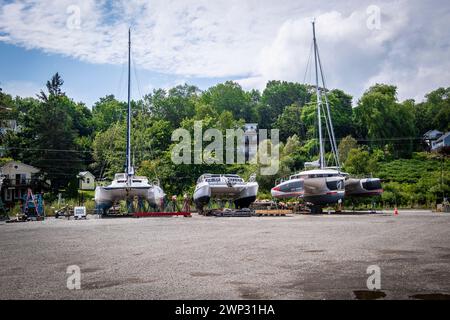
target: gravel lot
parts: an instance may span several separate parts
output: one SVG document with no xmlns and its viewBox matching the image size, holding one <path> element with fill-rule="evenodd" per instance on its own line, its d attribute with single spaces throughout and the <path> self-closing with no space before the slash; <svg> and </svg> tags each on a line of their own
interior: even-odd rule
<svg viewBox="0 0 450 320">
<path fill-rule="evenodd" d="M 45 221 L 11 224 L 0 223 L 0 299 L 230 299 L 354 299 L 356 290 L 366 290 L 367 269 L 371 264 L 381 267 L 381 289 L 386 295 L 385 299 L 407 299 L 414 294 L 450 294 L 450 214 L 434 213 L 423 211 L 401 211 L 399 216 L 393 216 L 391 211 L 375 215 L 341 215 L 234 218 L 215 218 L 196 216 L 190 218 L 96 219 L 92 216 L 88 221 L 58 220 L 50 218 Z M 81 290 L 67 290 L 67 268 L 70 264 L 81 267 Z"/>
</svg>

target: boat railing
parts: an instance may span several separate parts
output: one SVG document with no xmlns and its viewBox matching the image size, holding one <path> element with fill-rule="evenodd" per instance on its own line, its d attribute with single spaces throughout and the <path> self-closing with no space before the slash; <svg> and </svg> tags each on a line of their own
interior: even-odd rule
<svg viewBox="0 0 450 320">
<path fill-rule="evenodd" d="M 205 182 L 209 184 L 232 184 L 230 185 L 238 184 L 242 184 L 246 182 L 241 178 L 239 177 L 230 177 L 225 175 L 221 175 L 219 176 L 201 176 L 197 181 L 197 183 Z"/>
<path fill-rule="evenodd" d="M 279 178 L 275 180 L 275 185 L 277 185 L 286 181 L 287 181 L 291 179 L 291 176 L 285 176 L 280 178 Z"/>
<path fill-rule="evenodd" d="M 256 177 L 257 177 L 256 173 L 252 173 L 254 174 L 251 174 L 248 180 L 248 182 L 256 182 Z"/>
</svg>

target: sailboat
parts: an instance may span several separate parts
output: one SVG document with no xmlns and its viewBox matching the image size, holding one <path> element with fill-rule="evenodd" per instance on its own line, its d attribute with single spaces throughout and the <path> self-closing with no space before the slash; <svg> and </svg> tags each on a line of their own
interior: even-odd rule
<svg viewBox="0 0 450 320">
<path fill-rule="evenodd" d="M 378 178 L 353 178 L 347 175 L 345 182 L 345 197 L 368 197 L 381 195 L 383 193 L 383 189 L 381 184 L 381 180 Z"/>
<path fill-rule="evenodd" d="M 319 86 L 319 69 L 321 76 L 327 113 L 325 116 L 327 130 L 330 136 L 332 151 L 336 161 L 338 164 L 337 149 L 330 114 L 328 100 L 327 98 L 321 62 L 318 50 L 315 29 L 315 22 L 312 22 L 313 34 L 314 55 L 316 88 L 318 129 L 319 139 L 319 160 L 317 163 L 318 169 L 306 170 L 290 176 L 288 180 L 282 181 L 271 190 L 272 196 L 276 198 L 290 198 L 295 197 L 304 199 L 310 206 L 313 213 L 321 212 L 323 206 L 335 204 L 343 200 L 345 193 L 345 178 L 340 171 L 333 168 L 327 168 L 325 158 L 324 144 L 322 134 L 322 111 L 323 107 L 321 90 Z"/>
<path fill-rule="evenodd" d="M 152 208 L 160 208 L 163 206 L 165 194 L 158 183 L 149 182 L 148 178 L 143 176 L 136 176 L 131 157 L 131 103 L 130 99 L 131 83 L 131 30 L 129 30 L 128 55 L 128 97 L 127 120 L 126 154 L 125 169 L 125 173 L 117 173 L 109 186 L 97 186 L 95 190 L 95 202 L 97 211 L 106 214 L 109 209 L 116 203 L 124 199 L 129 203 L 135 199 L 147 201 Z"/>
<path fill-rule="evenodd" d="M 305 164 L 305 168 L 309 166 L 316 167 L 318 169 L 306 170 L 290 176 L 288 180 L 283 180 L 274 187 L 271 191 L 272 196 L 279 199 L 294 198 L 301 198 L 311 205 L 311 209 L 313 213 L 321 212 L 323 206 L 335 204 L 340 202 L 346 197 L 359 197 L 379 195 L 383 192 L 380 179 L 378 178 L 353 178 L 341 170 L 337 145 L 334 133 L 329 104 L 326 92 L 326 86 L 315 33 L 315 22 L 312 22 L 315 66 L 315 70 L 319 143 L 319 160 Z M 322 117 L 321 113 L 324 99 L 325 104 L 324 114 L 326 127 L 331 143 L 331 150 L 335 161 L 336 167 L 327 167 L 325 158 L 325 154 L 322 133 Z M 319 88 L 319 70 L 322 83 L 322 90 Z"/>
</svg>

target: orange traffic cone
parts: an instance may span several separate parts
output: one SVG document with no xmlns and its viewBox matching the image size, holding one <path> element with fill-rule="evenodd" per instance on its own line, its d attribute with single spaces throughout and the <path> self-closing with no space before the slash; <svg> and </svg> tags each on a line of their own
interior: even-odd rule
<svg viewBox="0 0 450 320">
<path fill-rule="evenodd" d="M 394 215 L 398 215 L 398 210 L 396 206 L 394 209 Z"/>
</svg>

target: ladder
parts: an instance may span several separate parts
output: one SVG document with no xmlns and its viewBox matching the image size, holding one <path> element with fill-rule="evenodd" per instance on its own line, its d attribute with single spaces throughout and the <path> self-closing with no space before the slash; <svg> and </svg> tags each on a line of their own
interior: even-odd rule
<svg viewBox="0 0 450 320">
<path fill-rule="evenodd" d="M 36 215 L 36 219 L 43 218 L 43 210 L 42 199 L 40 195 L 37 196 L 33 194 L 31 188 L 28 188 L 27 194 L 24 200 L 22 211 L 27 217 L 29 213 L 29 209 L 34 209 Z"/>
</svg>

